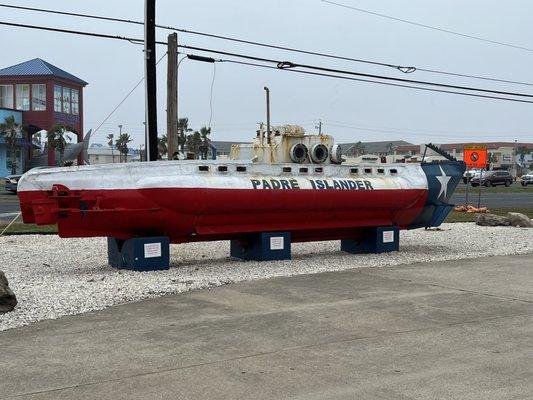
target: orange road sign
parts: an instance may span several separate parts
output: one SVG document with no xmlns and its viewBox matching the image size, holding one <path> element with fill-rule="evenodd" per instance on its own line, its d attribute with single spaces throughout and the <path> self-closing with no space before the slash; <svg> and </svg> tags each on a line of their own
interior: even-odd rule
<svg viewBox="0 0 533 400">
<path fill-rule="evenodd" d="M 483 169 L 486 168 L 488 161 L 488 154 L 486 145 L 465 145 L 463 149 L 463 159 L 467 166 L 467 167 L 472 169 L 477 168 Z"/>
</svg>

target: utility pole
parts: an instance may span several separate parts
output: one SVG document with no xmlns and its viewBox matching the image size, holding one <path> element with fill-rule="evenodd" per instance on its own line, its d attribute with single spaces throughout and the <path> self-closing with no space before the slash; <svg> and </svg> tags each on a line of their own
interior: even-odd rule
<svg viewBox="0 0 533 400">
<path fill-rule="evenodd" d="M 268 145 L 272 144 L 271 143 L 271 139 L 270 135 L 271 131 L 270 120 L 270 92 L 269 88 L 265 86 L 264 89 L 266 93 L 266 113 L 267 123 L 266 121 L 267 127 L 267 133 L 266 131 Z"/>
<path fill-rule="evenodd" d="M 319 122 L 317 126 L 316 127 L 318 130 L 318 134 L 319 136 L 322 135 L 322 122 L 320 119 Z"/>
<path fill-rule="evenodd" d="M 167 56 L 168 61 L 167 80 L 167 147 L 168 159 L 172 161 L 175 152 L 177 152 L 178 137 L 177 136 L 178 120 L 177 105 L 178 97 L 177 61 L 178 57 L 177 50 L 177 33 L 168 34 L 168 50 Z"/>
<path fill-rule="evenodd" d="M 146 129 L 145 127 L 146 139 L 147 161 L 156 161 L 158 157 L 157 138 L 157 107 L 156 55 L 155 32 L 155 6 L 156 0 L 145 0 L 145 76 L 146 98 Z"/>
</svg>

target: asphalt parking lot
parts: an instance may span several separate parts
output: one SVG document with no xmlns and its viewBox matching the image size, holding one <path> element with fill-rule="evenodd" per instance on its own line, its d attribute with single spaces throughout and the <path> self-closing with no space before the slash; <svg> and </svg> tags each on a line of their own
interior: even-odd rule
<svg viewBox="0 0 533 400">
<path fill-rule="evenodd" d="M 246 282 L 117 306 L 106 310 L 41 322 L 26 327 L 0 332 L 2 351 L 0 399 L 148 399 L 490 399 L 530 399 L 533 392 L 533 283 L 532 254 L 435 263 L 423 263 L 386 268 L 369 268 Z"/>
</svg>

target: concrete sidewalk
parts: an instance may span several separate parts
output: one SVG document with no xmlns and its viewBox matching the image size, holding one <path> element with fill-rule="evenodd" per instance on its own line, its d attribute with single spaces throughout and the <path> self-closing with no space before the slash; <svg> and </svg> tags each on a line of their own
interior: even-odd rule
<svg viewBox="0 0 533 400">
<path fill-rule="evenodd" d="M 533 389 L 533 255 L 367 269 L 255 281 L 118 306 L 103 311 L 38 323 L 25 328 L 0 332 L 0 398 L 49 399 L 395 399 L 531 399 Z"/>
</svg>

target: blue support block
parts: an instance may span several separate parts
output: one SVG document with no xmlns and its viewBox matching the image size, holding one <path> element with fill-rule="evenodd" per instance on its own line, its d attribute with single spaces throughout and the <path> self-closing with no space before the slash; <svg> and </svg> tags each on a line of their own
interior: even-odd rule
<svg viewBox="0 0 533 400">
<path fill-rule="evenodd" d="M 108 262 L 110 266 L 119 269 L 124 269 L 136 271 L 144 271 L 169 270 L 169 237 L 158 237 L 136 238 L 125 240 L 108 237 Z"/>
<path fill-rule="evenodd" d="M 395 251 L 399 251 L 399 228 L 394 226 L 387 227 L 377 227 L 369 228 L 361 239 L 357 240 L 341 240 L 341 250 L 353 254 L 376 253 L 381 253 Z"/>
<path fill-rule="evenodd" d="M 230 256 L 244 260 L 268 261 L 275 260 L 291 260 L 291 237 L 290 232 L 268 232 L 266 233 L 250 234 L 242 240 L 231 240 L 230 251 Z"/>
</svg>

